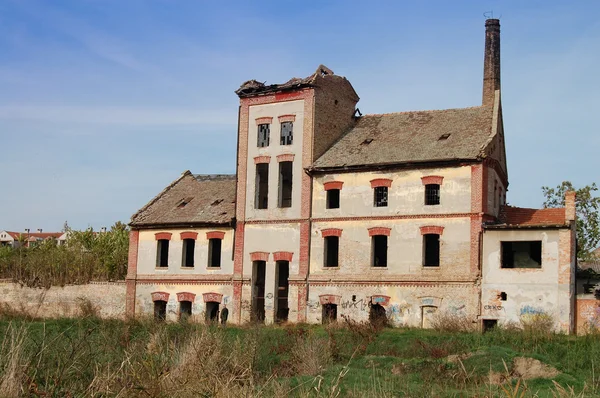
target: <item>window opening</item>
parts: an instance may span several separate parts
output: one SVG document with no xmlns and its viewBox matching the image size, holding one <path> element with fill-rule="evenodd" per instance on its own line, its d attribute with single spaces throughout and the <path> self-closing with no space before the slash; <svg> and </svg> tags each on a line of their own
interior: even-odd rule
<svg viewBox="0 0 600 398">
<path fill-rule="evenodd" d="M 388 187 L 375 187 L 374 190 L 374 206 L 377 207 L 384 207 L 388 206 Z"/>
<path fill-rule="evenodd" d="M 425 205 L 439 205 L 440 203 L 440 185 L 438 184 L 426 184 L 425 187 Z"/>
<path fill-rule="evenodd" d="M 488 332 L 492 330 L 497 326 L 497 322 L 499 322 L 495 319 L 484 319 L 483 322 L 483 333 Z"/>
<path fill-rule="evenodd" d="M 190 301 L 181 301 L 180 303 L 179 320 L 184 321 L 192 315 L 192 302 Z"/>
<path fill-rule="evenodd" d="M 542 264 L 542 241 L 515 241 L 513 242 L 501 242 L 502 252 L 501 268 L 541 268 Z"/>
<path fill-rule="evenodd" d="M 293 123 L 291 122 L 285 122 L 281 123 L 281 128 L 280 145 L 292 145 L 293 141 Z"/>
<path fill-rule="evenodd" d="M 325 245 L 324 254 L 325 263 L 324 264 L 325 267 L 338 267 L 339 245 L 339 237 L 335 236 L 329 236 L 324 238 Z"/>
<path fill-rule="evenodd" d="M 276 299 L 277 297 L 275 314 L 276 316 L 275 322 L 284 322 L 288 320 L 289 310 L 288 298 L 289 290 L 289 261 L 277 261 L 276 266 Z"/>
<path fill-rule="evenodd" d="M 333 322 L 337 320 L 337 305 L 335 304 L 330 303 L 322 305 L 322 324 L 327 324 Z"/>
<path fill-rule="evenodd" d="M 253 261 L 252 284 L 252 320 L 255 322 L 264 322 L 265 316 L 265 285 L 266 263 L 265 261 Z"/>
<path fill-rule="evenodd" d="M 268 124 L 259 124 L 258 127 L 258 137 L 257 146 L 260 147 L 266 147 L 269 145 L 270 135 L 270 125 Z"/>
<path fill-rule="evenodd" d="M 216 268 L 221 267 L 221 254 L 222 240 L 218 238 L 210 238 L 209 241 L 208 265 L 208 267 L 212 267 Z"/>
<path fill-rule="evenodd" d="M 261 163 L 256 165 L 256 172 L 255 195 L 255 209 L 267 209 L 268 205 L 268 185 L 269 163 Z"/>
<path fill-rule="evenodd" d="M 156 266 L 159 267 L 168 267 L 169 244 L 169 240 L 165 239 L 160 239 L 158 240 L 157 241 L 157 253 Z"/>
<path fill-rule="evenodd" d="M 182 266 L 185 267 L 193 267 L 194 265 L 195 239 L 184 239 L 183 242 L 183 247 Z"/>
<path fill-rule="evenodd" d="M 158 300 L 154 302 L 154 319 L 157 321 L 164 321 L 166 318 L 166 311 L 167 301 Z"/>
<path fill-rule="evenodd" d="M 387 243 L 387 235 L 374 235 L 372 238 L 372 267 L 387 267 L 387 252 L 388 248 Z"/>
<path fill-rule="evenodd" d="M 219 310 L 220 304 L 217 302 L 206 302 L 205 319 L 206 322 L 215 323 L 217 323 L 219 318 Z"/>
<path fill-rule="evenodd" d="M 500 296 L 500 300 L 502 301 L 506 301 L 507 299 L 507 294 L 505 292 L 501 292 L 499 296 Z"/>
<path fill-rule="evenodd" d="M 423 266 L 430 267 L 438 267 L 440 264 L 440 249 L 439 234 L 426 234 L 422 236 L 424 241 L 423 258 Z"/>
<path fill-rule="evenodd" d="M 331 189 L 325 192 L 327 192 L 327 203 L 326 208 L 329 209 L 339 208 L 340 206 L 340 190 L 338 189 Z"/>
<path fill-rule="evenodd" d="M 284 208 L 291 207 L 292 201 L 292 168 L 293 162 L 279 162 L 279 196 L 278 203 L 279 207 Z"/>
</svg>

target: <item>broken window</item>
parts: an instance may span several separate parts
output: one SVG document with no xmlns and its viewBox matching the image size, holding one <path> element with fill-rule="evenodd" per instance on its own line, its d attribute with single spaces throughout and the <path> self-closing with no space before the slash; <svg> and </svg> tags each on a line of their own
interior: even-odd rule
<svg viewBox="0 0 600 398">
<path fill-rule="evenodd" d="M 168 267 L 169 244 L 169 240 L 165 239 L 161 239 L 157 240 L 157 248 L 156 267 Z"/>
<path fill-rule="evenodd" d="M 184 321 L 192 315 L 192 302 L 190 301 L 181 301 L 180 303 L 179 320 Z"/>
<path fill-rule="evenodd" d="M 256 171 L 255 194 L 255 209 L 268 209 L 268 185 L 269 163 L 261 163 L 256 165 Z"/>
<path fill-rule="evenodd" d="M 542 264 L 542 241 L 516 241 L 514 242 L 501 242 L 502 255 L 501 264 L 501 268 L 541 268 Z"/>
<path fill-rule="evenodd" d="M 222 240 L 218 238 L 210 238 L 209 241 L 208 265 L 210 267 L 217 268 L 221 266 L 221 254 Z"/>
<path fill-rule="evenodd" d="M 265 147 L 269 146 L 270 134 L 270 125 L 268 124 L 259 124 L 258 127 L 258 133 L 257 146 L 260 147 Z"/>
<path fill-rule="evenodd" d="M 329 209 L 339 208 L 340 206 L 340 190 L 338 189 L 329 189 L 331 190 L 327 190 L 326 208 Z"/>
<path fill-rule="evenodd" d="M 281 124 L 281 129 L 280 144 L 283 145 L 291 145 L 293 142 L 293 123 L 291 122 L 284 122 L 282 123 Z"/>
<path fill-rule="evenodd" d="M 287 161 L 285 162 L 279 162 L 279 190 L 278 207 L 284 208 L 291 207 L 292 203 L 292 162 Z"/>
<path fill-rule="evenodd" d="M 375 187 L 374 190 L 374 206 L 377 207 L 387 207 L 388 203 L 388 187 L 380 186 L 382 187 Z"/>
<path fill-rule="evenodd" d="M 440 203 L 440 185 L 438 184 L 426 184 L 425 187 L 425 205 L 439 205 Z"/>
<path fill-rule="evenodd" d="M 195 239 L 183 239 L 182 260 L 182 267 L 193 267 L 194 265 Z"/>
<path fill-rule="evenodd" d="M 388 248 L 387 243 L 387 235 L 373 235 L 372 238 L 372 267 L 387 267 L 387 252 Z"/>
<path fill-rule="evenodd" d="M 440 244 L 439 239 L 440 235 L 436 234 L 424 234 L 423 237 L 423 266 L 428 267 L 438 267 L 440 264 Z"/>
<path fill-rule="evenodd" d="M 166 318 L 166 311 L 167 301 L 158 300 L 154 302 L 154 319 L 157 321 L 164 321 Z"/>
<path fill-rule="evenodd" d="M 335 236 L 329 236 L 324 238 L 325 247 L 324 248 L 324 267 L 338 267 L 339 243 L 339 237 Z"/>
</svg>

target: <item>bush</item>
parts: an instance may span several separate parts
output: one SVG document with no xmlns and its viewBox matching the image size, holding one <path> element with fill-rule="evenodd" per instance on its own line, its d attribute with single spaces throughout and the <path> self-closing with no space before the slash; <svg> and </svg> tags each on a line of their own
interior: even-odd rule
<svg viewBox="0 0 600 398">
<path fill-rule="evenodd" d="M 432 323 L 432 325 L 435 330 L 446 332 L 474 332 L 477 328 L 477 324 L 473 322 L 470 318 L 465 315 L 456 314 L 452 314 L 447 312 L 439 312 L 435 314 Z"/>
</svg>

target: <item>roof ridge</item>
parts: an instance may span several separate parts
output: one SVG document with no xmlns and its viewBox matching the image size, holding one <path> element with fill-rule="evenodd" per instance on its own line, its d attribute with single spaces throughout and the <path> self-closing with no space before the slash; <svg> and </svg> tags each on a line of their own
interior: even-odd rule
<svg viewBox="0 0 600 398">
<path fill-rule="evenodd" d="M 489 106 L 479 105 L 480 106 L 475 106 L 460 108 L 432 109 L 434 110 L 412 110 L 408 111 L 392 112 L 376 114 L 365 114 L 360 118 L 369 117 L 382 116 L 393 115 L 397 115 L 413 113 L 420 112 L 432 113 L 437 112 L 442 112 L 456 110 L 467 110 L 483 108 L 487 108 L 491 109 L 493 108 Z"/>
</svg>

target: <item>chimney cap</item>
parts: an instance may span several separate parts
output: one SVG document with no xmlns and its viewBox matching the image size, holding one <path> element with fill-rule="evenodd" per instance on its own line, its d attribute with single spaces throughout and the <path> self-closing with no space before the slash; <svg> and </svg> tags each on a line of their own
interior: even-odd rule
<svg viewBox="0 0 600 398">
<path fill-rule="evenodd" d="M 491 19 L 486 19 L 485 24 L 486 27 L 491 26 L 500 26 L 500 20 L 498 19 L 489 18 Z"/>
</svg>

